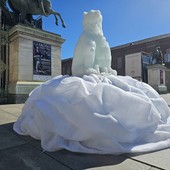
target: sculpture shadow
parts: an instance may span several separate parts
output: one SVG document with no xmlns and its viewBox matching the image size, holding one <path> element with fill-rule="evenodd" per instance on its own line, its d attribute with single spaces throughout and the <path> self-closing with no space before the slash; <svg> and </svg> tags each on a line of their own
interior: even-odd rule
<svg viewBox="0 0 170 170">
<path fill-rule="evenodd" d="M 115 166 L 123 163 L 124 161 L 128 159 L 129 158 L 124 157 L 120 155 L 114 155 L 106 154 L 102 155 L 98 154 L 94 154 L 76 153 L 65 150 L 59 150 L 61 151 L 53 152 L 46 152 L 49 156 L 60 162 L 65 165 L 66 165 L 70 168 L 76 170 L 81 170 L 90 168 L 105 167 L 110 166 L 114 167 Z"/>
<path fill-rule="evenodd" d="M 118 165 L 124 162 L 127 158 L 120 155 L 121 156 L 113 155 L 104 155 L 94 154 L 76 153 L 65 150 L 62 150 L 54 152 L 43 152 L 43 150 L 41 147 L 41 142 L 28 136 L 23 136 L 18 134 L 14 132 L 13 127 L 13 123 L 9 123 L 9 124 L 0 125 L 0 137 L 7 136 L 9 136 L 5 139 L 4 144 L 9 143 L 14 147 L 18 147 L 22 148 L 22 151 L 26 153 L 28 152 L 28 147 L 25 146 L 33 147 L 38 152 L 39 152 L 45 156 L 48 156 L 53 163 L 55 160 L 57 165 L 59 163 L 71 169 L 77 170 L 81 170 L 89 168 L 102 167 Z M 12 147 L 9 144 L 9 148 L 6 148 L 7 150 Z M 3 133 L 1 133 L 1 129 L 3 129 Z M 15 162 L 20 161 L 19 158 Z M 29 158 L 31 162 L 31 160 L 33 158 Z M 16 144 L 13 146 L 14 142 Z M 10 159 L 9 162 L 11 161 Z"/>
</svg>

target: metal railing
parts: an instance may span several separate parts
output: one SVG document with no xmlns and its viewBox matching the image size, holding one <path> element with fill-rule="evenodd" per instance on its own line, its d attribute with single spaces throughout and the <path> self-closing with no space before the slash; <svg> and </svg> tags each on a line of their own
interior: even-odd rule
<svg viewBox="0 0 170 170">
<path fill-rule="evenodd" d="M 8 30 L 5 29 L 2 22 L 1 21 L 0 24 L 0 103 L 2 99 L 6 98 L 8 91 L 7 92 L 8 86 L 8 67 L 9 51 L 9 41 Z M 2 21 L 2 14 L 0 10 L 0 20 Z"/>
</svg>

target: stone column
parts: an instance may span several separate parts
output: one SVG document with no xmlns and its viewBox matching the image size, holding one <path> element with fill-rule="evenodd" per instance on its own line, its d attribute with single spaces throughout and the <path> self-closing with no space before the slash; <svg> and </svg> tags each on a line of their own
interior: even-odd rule
<svg viewBox="0 0 170 170">
<path fill-rule="evenodd" d="M 61 46 L 64 41 L 65 40 L 61 38 L 61 36 L 56 34 L 41 30 L 21 25 L 17 25 L 10 29 L 9 34 L 9 39 L 10 43 L 9 50 L 9 77 L 8 94 L 8 98 L 10 103 L 20 103 L 24 102 L 27 98 L 30 92 L 36 87 L 41 84 L 45 81 L 52 78 L 53 77 L 61 74 Z M 41 44 L 46 44 L 50 45 L 51 49 L 51 71 L 50 75 L 46 76 L 45 75 L 45 79 L 40 77 L 41 78 L 35 79 L 33 71 L 33 46 L 34 42 L 38 42 Z"/>
<path fill-rule="evenodd" d="M 147 66 L 148 78 L 148 84 L 152 86 L 154 89 L 160 93 L 167 93 L 167 88 L 165 84 L 166 83 L 165 78 L 165 73 L 166 67 L 160 64 L 153 64 L 155 65 L 151 65 Z"/>
</svg>

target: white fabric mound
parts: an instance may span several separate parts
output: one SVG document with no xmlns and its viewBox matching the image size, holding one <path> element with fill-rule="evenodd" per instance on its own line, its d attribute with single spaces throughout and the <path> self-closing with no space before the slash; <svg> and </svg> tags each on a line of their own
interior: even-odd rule
<svg viewBox="0 0 170 170">
<path fill-rule="evenodd" d="M 111 154 L 116 154 L 138 152 L 145 152 L 157 150 L 170 147 L 170 111 L 167 104 L 159 95 L 159 94 L 148 85 L 128 77 L 114 76 L 113 75 L 105 76 L 92 74 L 88 76 L 85 74 L 82 78 L 65 76 L 58 76 L 35 89 L 30 95 L 24 106 L 22 113 L 14 125 L 14 129 L 18 134 L 25 135 L 29 135 L 36 139 L 42 140 L 41 141 L 42 148 L 47 151 L 55 151 L 63 148 L 71 151 L 88 153 Z"/>
</svg>

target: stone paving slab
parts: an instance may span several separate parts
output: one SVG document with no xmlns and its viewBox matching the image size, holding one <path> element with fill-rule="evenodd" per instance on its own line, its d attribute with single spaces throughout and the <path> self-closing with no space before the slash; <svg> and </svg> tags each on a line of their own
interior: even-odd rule
<svg viewBox="0 0 170 170">
<path fill-rule="evenodd" d="M 165 100 L 170 107 L 170 93 L 166 94 L 161 94 L 160 96 L 165 99 Z"/>
<path fill-rule="evenodd" d="M 3 170 L 67 170 L 71 169 L 69 168 L 53 159 L 52 159 L 47 155 L 42 152 L 39 151 L 33 147 L 27 144 L 26 144 L 0 151 L 0 169 Z"/>
<path fill-rule="evenodd" d="M 101 170 L 99 169 L 108 170 L 112 169 L 117 170 L 150 170 L 151 168 L 151 166 L 126 158 L 121 156 L 109 155 L 90 154 L 79 153 L 75 153 L 64 150 L 60 150 L 62 151 L 54 152 L 46 152 L 47 154 L 58 161 L 63 163 L 75 170 L 91 169 L 96 170 Z"/>
<path fill-rule="evenodd" d="M 3 125 L 3 128 L 7 129 L 11 134 L 15 135 L 15 137 L 19 140 L 21 140 L 25 142 L 26 143 L 28 143 L 36 148 L 41 151 L 43 151 L 43 149 L 42 149 L 40 140 L 37 140 L 29 136 L 19 135 L 18 134 L 14 132 L 13 128 L 13 124 L 15 123 L 11 123 Z"/>
<path fill-rule="evenodd" d="M 13 104 L 9 105 L 0 105 L 0 125 L 6 124 L 8 123 L 15 122 L 21 113 L 22 107 L 25 105 L 23 104 Z"/>
<path fill-rule="evenodd" d="M 15 122 L 16 121 L 18 117 L 7 112 L 0 110 L 0 125 L 6 124 L 11 122 Z"/>
<path fill-rule="evenodd" d="M 111 166 L 106 166 L 105 167 L 91 168 L 86 170 L 136 170 L 136 167 L 133 167 L 133 165 L 129 164 L 128 165 L 123 167 L 124 166 L 120 167 L 122 166 L 117 167 L 113 166 L 115 167 Z M 161 169 L 154 168 L 152 167 L 148 170 L 159 170 Z M 143 170 L 142 168 L 141 170 Z"/>
<path fill-rule="evenodd" d="M 160 169 L 153 167 L 150 169 L 148 170 L 160 170 Z"/>
<path fill-rule="evenodd" d="M 170 148 L 162 150 L 149 153 L 143 154 L 127 154 L 128 157 L 133 159 L 134 160 L 146 163 L 147 164 L 153 165 L 154 166 L 158 168 L 167 169 L 165 170 L 170 170 Z"/>
<path fill-rule="evenodd" d="M 21 145 L 27 142 L 25 142 L 25 141 L 19 138 L 14 134 L 5 128 L 4 129 L 1 125 L 0 128 L 0 150 L 2 150 L 16 146 Z"/>
<path fill-rule="evenodd" d="M 22 107 L 25 105 L 23 104 L 11 104 L 9 105 L 0 105 L 0 110 L 1 112 L 5 112 L 14 116 L 18 117 L 21 113 Z"/>
<path fill-rule="evenodd" d="M 15 123 L 11 122 L 13 123 L 9 123 L 1 125 L 0 126 L 12 132 L 13 133 L 14 133 L 13 128 L 13 124 Z M 17 135 L 16 132 L 15 135 Z"/>
<path fill-rule="evenodd" d="M 26 141 L 28 143 L 33 146 L 37 149 L 41 151 L 42 153 L 43 151 L 43 150 L 41 146 L 41 141 L 39 140 L 33 139 L 32 137 L 28 136 L 20 136 L 22 140 Z"/>
</svg>

